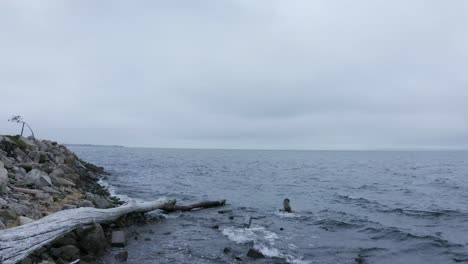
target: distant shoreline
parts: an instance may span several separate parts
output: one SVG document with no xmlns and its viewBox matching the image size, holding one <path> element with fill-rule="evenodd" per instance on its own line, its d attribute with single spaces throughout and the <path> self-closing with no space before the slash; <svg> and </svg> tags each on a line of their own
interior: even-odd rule
<svg viewBox="0 0 468 264">
<path fill-rule="evenodd" d="M 86 144 L 65 144 L 63 145 L 70 146 L 74 146 L 91 147 L 114 147 L 125 148 L 125 146 L 117 145 L 102 145 Z"/>
</svg>

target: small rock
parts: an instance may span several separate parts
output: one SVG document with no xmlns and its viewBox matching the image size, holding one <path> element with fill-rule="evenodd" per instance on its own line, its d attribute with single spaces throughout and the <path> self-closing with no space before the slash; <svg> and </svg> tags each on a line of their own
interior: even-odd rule
<svg viewBox="0 0 468 264">
<path fill-rule="evenodd" d="M 232 213 L 232 210 L 221 210 L 217 212 L 220 214 Z"/>
<path fill-rule="evenodd" d="M 247 253 L 247 255 L 248 257 L 256 259 L 265 258 L 265 257 L 262 253 L 255 249 L 252 248 L 251 247 Z"/>
<path fill-rule="evenodd" d="M 97 208 L 101 208 L 105 209 L 111 207 L 111 203 L 105 198 L 101 196 L 96 195 L 95 197 L 94 195 L 94 199 L 93 201 Z"/>
<path fill-rule="evenodd" d="M 223 249 L 223 252 L 226 254 L 230 253 L 233 251 L 228 247 L 227 247 Z"/>
<path fill-rule="evenodd" d="M 20 225 L 24 225 L 34 222 L 34 220 L 30 218 L 22 216 L 21 217 L 20 215 L 19 220 Z"/>
<path fill-rule="evenodd" d="M 250 216 L 245 216 L 244 221 L 242 225 L 243 228 L 250 228 L 252 220 L 252 217 Z"/>
<path fill-rule="evenodd" d="M 79 258 L 80 251 L 76 246 L 72 245 L 68 245 L 58 248 L 52 248 L 51 251 L 52 256 L 57 257 L 55 258 L 60 258 L 64 260 L 69 261 L 75 260 Z"/>
<path fill-rule="evenodd" d="M 78 208 L 76 207 L 78 206 L 69 204 L 65 204 L 62 206 L 63 210 L 73 209 Z"/>
<path fill-rule="evenodd" d="M 52 242 L 52 246 L 58 248 L 67 245 L 73 245 L 78 247 L 77 236 L 72 232 L 60 237 L 54 241 Z"/>
<path fill-rule="evenodd" d="M 33 260 L 32 262 L 31 258 L 27 257 L 29 258 L 26 258 L 20 261 L 18 264 L 33 264 Z"/>
<path fill-rule="evenodd" d="M 229 219 L 232 220 L 234 219 L 234 216 L 229 216 Z"/>
<path fill-rule="evenodd" d="M 91 201 L 87 200 L 82 200 L 79 205 L 79 207 L 94 207 L 94 205 Z"/>
<path fill-rule="evenodd" d="M 69 186 L 74 187 L 75 185 L 74 183 L 69 180 L 68 180 L 64 178 L 54 176 L 50 176 L 53 184 L 59 186 Z"/>
<path fill-rule="evenodd" d="M 118 253 L 114 256 L 115 260 L 119 261 L 120 262 L 126 262 L 128 258 L 128 251 L 122 251 Z"/>
<path fill-rule="evenodd" d="M 151 238 L 144 238 L 145 241 L 151 241 Z"/>
<path fill-rule="evenodd" d="M 2 221 L 7 227 L 12 226 L 13 226 L 16 224 L 18 216 L 17 215 L 15 211 L 6 209 L 2 209 L 4 210 L 0 210 L 0 221 Z"/>
<path fill-rule="evenodd" d="M 219 225 L 215 224 L 217 225 L 214 225 L 210 228 L 215 229 L 219 229 Z"/>
<path fill-rule="evenodd" d="M 60 192 L 56 190 L 51 187 L 47 186 L 43 186 L 45 187 L 41 187 L 40 189 L 47 193 L 59 194 Z"/>
<path fill-rule="evenodd" d="M 125 232 L 121 231 L 114 231 L 112 232 L 111 245 L 114 247 L 125 247 L 126 243 L 125 234 Z"/>
</svg>

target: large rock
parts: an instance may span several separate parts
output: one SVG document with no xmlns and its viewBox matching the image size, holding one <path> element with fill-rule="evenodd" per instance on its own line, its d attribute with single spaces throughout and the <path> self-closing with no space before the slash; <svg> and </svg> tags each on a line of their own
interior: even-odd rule
<svg viewBox="0 0 468 264">
<path fill-rule="evenodd" d="M 105 250 L 107 246 L 107 241 L 103 230 L 100 224 L 88 225 L 90 226 L 81 227 L 76 230 L 76 235 L 77 235 L 80 247 L 88 253 L 95 255 L 101 255 Z"/>
<path fill-rule="evenodd" d="M 63 177 L 65 175 L 65 171 L 61 168 L 56 168 L 58 169 L 54 169 L 52 173 L 49 174 L 49 176 L 54 177 Z"/>
<path fill-rule="evenodd" d="M 26 180 L 27 182 L 35 185 L 37 189 L 45 186 L 52 186 L 52 181 L 51 179 L 46 172 L 44 172 L 38 169 L 32 169 L 26 176 Z"/>
<path fill-rule="evenodd" d="M 0 154 L 0 160 L 4 165 L 4 167 L 8 169 L 12 169 L 14 167 L 12 162 L 11 162 L 9 158 L 2 154 Z"/>
<path fill-rule="evenodd" d="M 52 176 L 52 173 L 50 177 L 51 178 L 52 184 L 58 186 L 69 186 L 74 187 L 75 185 L 74 183 L 69 180 L 65 179 L 60 177 Z"/>
<path fill-rule="evenodd" d="M 97 195 L 95 195 L 93 201 L 97 208 L 101 208 L 106 209 L 111 207 L 112 205 L 110 201 L 109 201 L 104 197 Z"/>
<path fill-rule="evenodd" d="M 4 164 L 1 160 L 0 162 L 0 186 L 5 184 L 8 183 L 8 171 L 4 168 Z"/>
<path fill-rule="evenodd" d="M 19 148 L 15 148 L 14 150 L 14 154 L 17 160 L 22 163 L 33 163 L 32 159 L 23 151 Z"/>
</svg>

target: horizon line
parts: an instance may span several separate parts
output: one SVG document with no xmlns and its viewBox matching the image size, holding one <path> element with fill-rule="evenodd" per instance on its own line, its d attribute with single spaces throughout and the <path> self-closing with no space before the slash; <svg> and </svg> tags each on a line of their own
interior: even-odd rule
<svg viewBox="0 0 468 264">
<path fill-rule="evenodd" d="M 94 147 L 103 147 L 126 148 L 133 148 L 156 149 L 168 149 L 191 150 L 240 150 L 263 151 L 348 151 L 352 152 L 371 151 L 380 151 L 384 152 L 399 151 L 407 152 L 414 151 L 428 152 L 435 151 L 468 151 L 468 148 L 461 148 L 439 147 L 426 147 L 404 148 L 351 148 L 347 149 L 333 148 L 328 149 L 324 148 L 310 149 L 296 149 L 292 148 L 288 149 L 274 148 L 213 148 L 191 147 L 171 147 L 139 146 L 132 146 L 118 145 L 110 144 L 112 145 L 98 144 L 88 144 L 68 143 L 64 143 L 64 145 L 71 146 Z"/>
</svg>

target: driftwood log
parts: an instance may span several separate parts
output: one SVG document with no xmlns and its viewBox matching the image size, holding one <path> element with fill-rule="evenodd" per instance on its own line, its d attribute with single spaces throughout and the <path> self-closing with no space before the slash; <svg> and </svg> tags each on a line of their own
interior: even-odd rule
<svg viewBox="0 0 468 264">
<path fill-rule="evenodd" d="M 218 201 L 206 201 L 189 205 L 176 205 L 174 202 L 173 204 L 169 203 L 158 209 L 160 209 L 166 212 L 185 211 L 190 211 L 195 209 L 217 207 L 225 205 L 226 200 L 222 200 Z"/>
<path fill-rule="evenodd" d="M 225 205 L 225 200 L 219 201 L 198 203 L 187 206 L 176 206 L 176 201 L 162 198 L 155 201 L 147 202 L 131 202 L 116 208 L 104 209 L 100 209 L 85 207 L 60 211 L 28 224 L 8 229 L 0 230 L 0 264 L 13 264 L 25 258 L 37 249 L 53 241 L 57 238 L 81 226 L 96 223 L 105 223 L 115 221 L 120 217 L 127 214 L 137 212 L 143 213 L 159 209 L 169 212 L 178 211 L 188 211 L 197 208 L 206 208 Z"/>
</svg>

